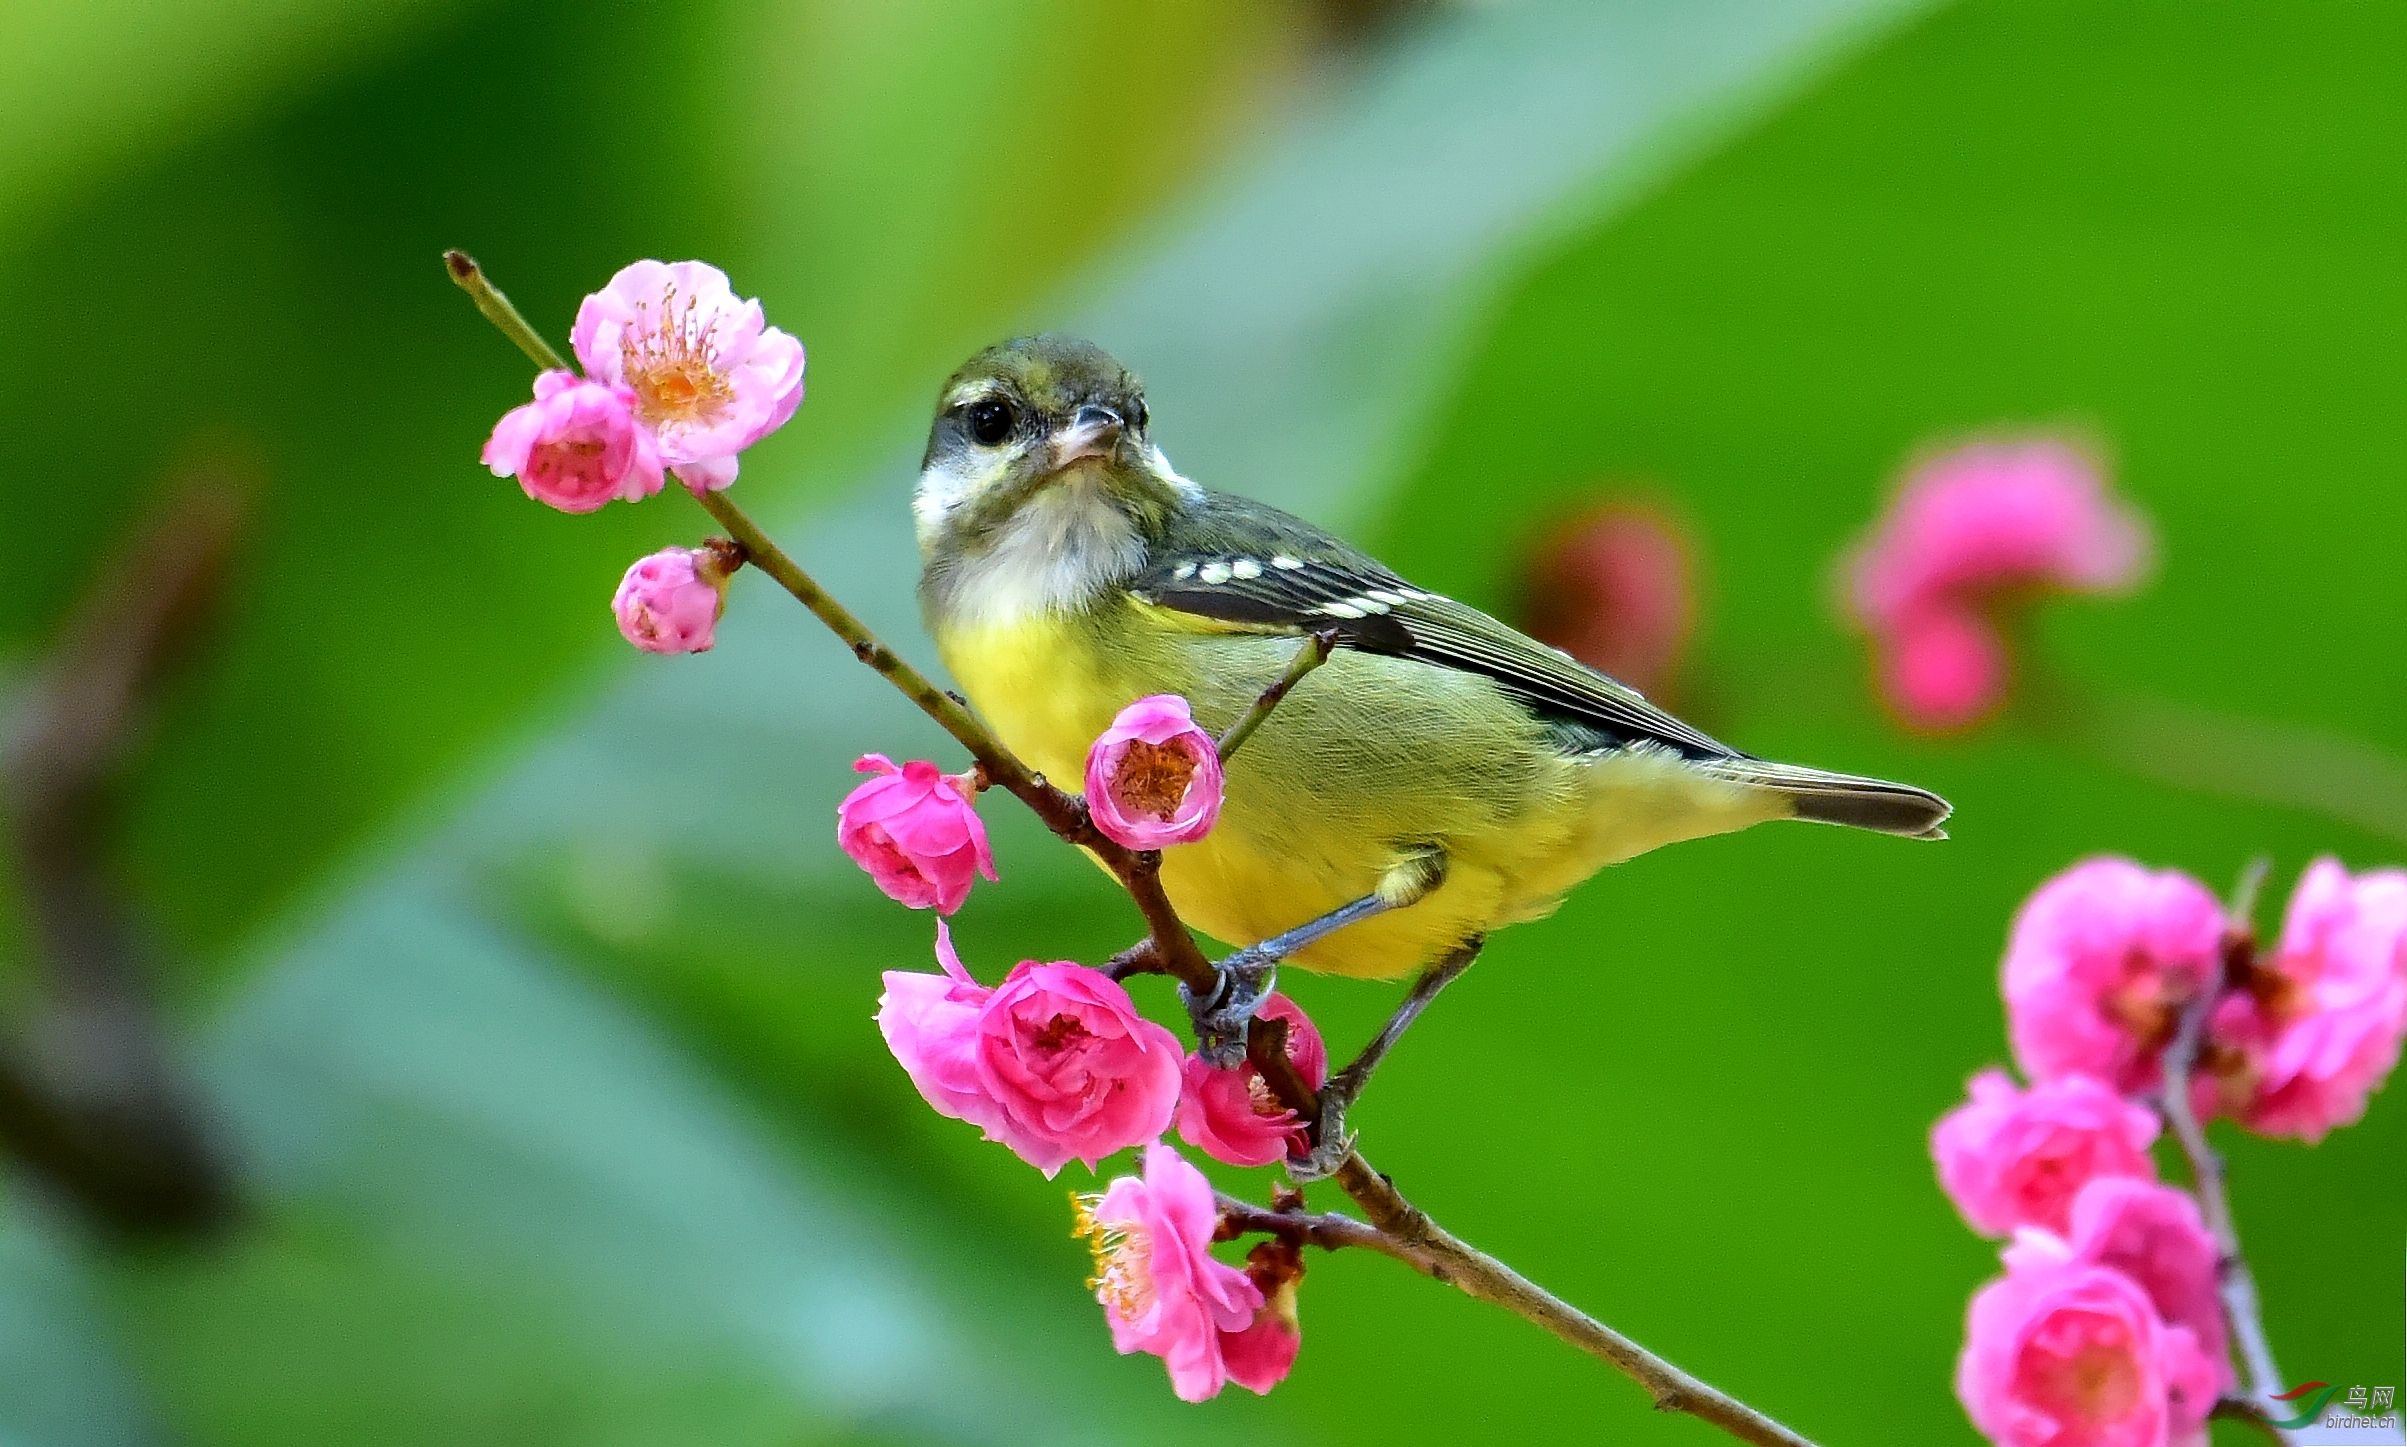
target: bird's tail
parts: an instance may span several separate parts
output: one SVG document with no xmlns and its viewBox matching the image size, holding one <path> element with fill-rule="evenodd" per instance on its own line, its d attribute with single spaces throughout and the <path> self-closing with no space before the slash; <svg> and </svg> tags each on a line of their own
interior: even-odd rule
<svg viewBox="0 0 2407 1447">
<path fill-rule="evenodd" d="M 1942 825 L 1952 811 L 1947 801 L 1923 789 L 1882 780 L 1756 760 L 1716 760 L 1699 767 L 1734 781 L 1768 789 L 1788 797 L 1796 818 L 1866 829 L 1908 838 L 1946 839 Z"/>
</svg>

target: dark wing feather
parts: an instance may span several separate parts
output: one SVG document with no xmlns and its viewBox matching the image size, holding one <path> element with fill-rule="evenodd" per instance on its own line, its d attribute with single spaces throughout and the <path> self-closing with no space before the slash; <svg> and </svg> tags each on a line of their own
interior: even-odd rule
<svg viewBox="0 0 2407 1447">
<path fill-rule="evenodd" d="M 1608 744 L 1655 743 L 1695 758 L 1747 757 L 1649 703 L 1638 691 L 1460 602 L 1414 588 L 1382 564 L 1299 518 L 1259 505 L 1211 493 L 1177 518 L 1129 590 L 1148 603 L 1224 623 L 1271 632 L 1333 633 L 1340 646 L 1416 660 L 1488 678 L 1544 715 L 1601 736 Z"/>
</svg>

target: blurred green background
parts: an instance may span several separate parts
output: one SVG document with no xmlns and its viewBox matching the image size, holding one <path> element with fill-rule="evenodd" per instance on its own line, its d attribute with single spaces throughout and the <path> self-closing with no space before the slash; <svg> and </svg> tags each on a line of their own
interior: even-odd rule
<svg viewBox="0 0 2407 1447">
<path fill-rule="evenodd" d="M 477 446 L 528 370 L 443 281 L 437 253 L 463 245 L 556 337 L 581 296 L 635 256 L 713 258 L 812 350 L 809 403 L 744 465 L 743 500 L 918 659 L 905 498 L 930 394 L 961 355 L 1014 328 L 1083 329 L 1148 375 L 1159 436 L 1185 472 L 1337 524 L 1422 583 L 1502 605 L 1533 529 L 1568 505 L 1635 489 L 1692 522 L 1707 583 L 1692 696 L 1707 725 L 1755 751 L 1926 782 L 1960 806 L 1948 847 L 1787 828 L 1688 845 L 1614 870 L 1548 922 L 1506 933 L 1391 1067 L 1357 1118 L 1375 1159 L 1441 1220 L 1671 1357 L 1829 1443 L 1971 1441 L 1948 1387 L 1964 1299 L 1993 1264 L 1932 1184 L 1923 1138 L 1972 1071 L 2005 1055 L 1993 973 L 2007 917 L 2033 884 L 2081 853 L 2114 849 L 2223 880 L 2264 851 L 2279 890 L 2318 851 L 2364 866 L 2407 857 L 2407 823 L 2265 801 L 2250 758 L 2057 724 L 1916 742 L 1883 720 L 1831 605 L 1830 563 L 1924 441 L 1991 425 L 2072 426 L 2099 440 L 2161 533 L 2160 575 L 2134 599 L 2049 611 L 2033 642 L 2078 696 L 2184 716 L 2407 755 L 2407 463 L 2407 10 L 2396 6 L 1727 0 L 1429 6 L 1303 0 L 586 6 L 535 0 L 17 1 L 1 13 L 0 425 L 25 451 L 0 499 L 16 580 L 0 613 L 0 700 L 43 654 L 76 592 L 179 467 L 239 469 L 263 487 L 217 633 L 165 699 L 128 789 L 114 877 L 156 947 L 164 1005 L 255 1206 L 242 1229 L 205 1243 L 107 1244 L 18 1177 L 0 1198 L 0 1441 L 11 1444 L 1709 1441 L 1533 1328 L 1368 1258 L 1312 1261 L 1300 1366 L 1272 1398 L 1177 1404 L 1153 1359 L 1111 1356 L 1061 1193 L 920 1104 L 869 1025 L 880 969 L 928 966 L 929 920 L 891 907 L 829 846 L 831 808 L 860 749 L 950 756 L 762 578 L 741 581 L 713 654 L 638 659 L 613 636 L 604 602 L 631 555 L 704 529 L 676 497 L 570 521 L 475 467 Z M 2397 1382 L 2407 1099 L 2311 1150 L 2229 1136 L 2237 1208 L 2294 1378 Z M 1002 873 L 955 922 L 973 968 L 1109 952 L 1136 924 L 1099 878 L 998 806 Z M 1309 979 L 1294 988 L 1339 1043 L 1369 1033 L 1389 988 Z M 34 993 L 12 895 L 0 890 L 0 969 L 22 1014 Z"/>
</svg>

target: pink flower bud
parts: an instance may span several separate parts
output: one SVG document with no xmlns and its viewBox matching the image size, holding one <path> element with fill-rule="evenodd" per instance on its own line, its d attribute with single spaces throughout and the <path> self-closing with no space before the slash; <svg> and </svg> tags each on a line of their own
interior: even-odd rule
<svg viewBox="0 0 2407 1447">
<path fill-rule="evenodd" d="M 2160 1084 L 2162 1048 L 2171 1040 L 2182 1006 L 2218 979 L 2224 922 L 2221 906 L 2205 887 L 2181 871 L 2152 871 L 2124 858 L 2100 857 L 2081 862 L 2046 883 L 2025 903 L 2015 920 L 2001 975 L 2014 1052 L 2028 1077 L 2042 1082 L 2073 1074 L 2092 1075 L 2123 1095 L 2140 1095 Z"/>
<path fill-rule="evenodd" d="M 1672 686 L 1694 625 L 1695 609 L 1691 548 L 1685 531 L 1661 511 L 1637 504 L 1613 503 L 1595 509 L 1557 529 L 1534 550 L 1526 586 L 1525 626 L 1529 634 L 1658 699 Z"/>
<path fill-rule="evenodd" d="M 2165 1324 L 2144 1289 L 2120 1271 L 2072 1259 L 2061 1242 L 2042 1236 L 2009 1252 L 2009 1272 L 1974 1295 L 1968 1316 L 1967 1339 L 1957 1366 L 1956 1390 L 1976 1428 L 2001 1447 L 2186 1447 L 2197 1442 L 2216 1395 L 2220 1372 L 2187 1328 Z"/>
<path fill-rule="evenodd" d="M 2067 442 L 2043 439 L 1971 444 L 1929 459 L 1912 470 L 1872 534 L 1844 560 L 1848 610 L 1881 655 L 1880 681 L 1894 710 L 1912 726 L 1935 730 L 1963 727 L 1990 713 L 2002 698 L 2009 669 L 1996 615 L 2044 592 L 2117 592 L 2134 584 L 2145 569 L 2150 549 L 2148 526 L 2138 513 L 2112 496 L 2096 459 Z"/>
<path fill-rule="evenodd" d="M 1157 1139 L 1168 1126 L 1178 1098 L 1180 1049 L 1171 1032 L 1139 1015 L 1123 987 L 1098 970 L 1067 962 L 1022 961 L 995 990 L 980 988 L 962 966 L 940 920 L 937 950 L 944 976 L 888 971 L 878 1017 L 882 1034 L 922 1094 L 939 1113 L 970 1122 L 1051 1177 L 1072 1158 L 1093 1167 L 1104 1155 Z"/>
<path fill-rule="evenodd" d="M 1257 1243 L 1249 1254 L 1245 1275 L 1265 1299 L 1242 1331 L 1221 1333 L 1220 1344 L 1228 1380 L 1264 1396 L 1288 1375 L 1300 1351 L 1300 1322 L 1297 1306 L 1297 1286 L 1305 1270 L 1300 1249 L 1289 1241 L 1273 1239 Z"/>
<path fill-rule="evenodd" d="M 724 272 L 705 263 L 643 260 L 621 269 L 604 289 L 585 298 L 571 331 L 571 346 L 588 375 L 629 389 L 638 418 L 657 440 L 660 458 L 697 494 L 726 487 L 737 475 L 737 455 L 789 420 L 803 396 L 805 356 L 799 341 L 766 324 L 760 302 L 736 297 Z"/>
<path fill-rule="evenodd" d="M 634 395 L 625 388 L 584 380 L 563 369 L 540 373 L 534 384 L 534 401 L 509 411 L 496 425 L 482 452 L 482 461 L 496 476 L 517 477 L 526 495 L 568 513 L 589 513 L 616 499 L 639 500 L 661 490 L 663 465 L 650 434 L 638 423 L 633 407 Z"/>
<path fill-rule="evenodd" d="M 713 645 L 715 624 L 723 610 L 727 574 L 719 557 L 711 550 L 670 547 L 639 560 L 626 571 L 613 599 L 613 610 L 623 637 L 640 649 L 659 654 L 707 652 Z"/>
<path fill-rule="evenodd" d="M 1191 1053 L 1182 1065 L 1182 1093 L 1175 1120 L 1178 1136 L 1216 1160 L 1239 1166 L 1272 1165 L 1310 1147 L 1303 1123 L 1275 1097 L 1251 1060 L 1228 1069 L 1217 1069 Z M 1288 1022 L 1287 1056 L 1307 1083 L 1317 1090 L 1325 1082 L 1329 1066 L 1324 1041 L 1305 1013 L 1286 996 L 1274 994 L 1264 1001 L 1257 1017 Z"/>
<path fill-rule="evenodd" d="M 1156 1142 L 1145 1149 L 1142 1177 L 1117 1177 L 1102 1193 L 1076 1196 L 1077 1233 L 1090 1243 L 1096 1267 L 1089 1283 L 1103 1307 L 1116 1350 L 1125 1355 L 1142 1350 L 1164 1358 L 1176 1396 L 1198 1403 L 1216 1395 L 1230 1378 L 1223 1342 L 1250 1329 L 1265 1298 L 1245 1273 L 1214 1258 L 1209 1249 L 1218 1225 L 1218 1209 L 1208 1180 L 1168 1146 Z M 1278 1376 L 1249 1370 L 1263 1391 Z"/>
<path fill-rule="evenodd" d="M 2370 1095 L 2396 1066 L 2407 1031 L 2407 871 L 2384 870 L 2353 876 L 2328 856 L 2309 866 L 2292 895 L 2278 947 L 2259 959 L 2246 986 L 2218 1003 L 2207 1052 L 2226 1106 L 2246 1127 L 2264 1134 L 2317 1141 L 2331 1129 L 2360 1119 Z"/>
<path fill-rule="evenodd" d="M 899 768 L 883 755 L 869 753 L 855 762 L 856 771 L 879 775 L 850 792 L 838 807 L 837 843 L 892 898 L 912 908 L 934 908 L 948 915 L 960 909 L 977 874 L 992 882 L 998 878 L 986 833 L 970 795 L 960 782 L 925 761 L 913 761 Z"/>
<path fill-rule="evenodd" d="M 1088 751 L 1085 795 L 1095 824 L 1108 837 L 1131 849 L 1151 849 L 1205 838 L 1217 820 L 1223 797 L 1223 773 L 1215 739 L 1194 723 L 1187 701 L 1177 695 L 1144 697 L 1124 708 Z"/>
<path fill-rule="evenodd" d="M 2159 1131 L 2156 1117 L 2088 1076 L 2067 1076 L 2021 1092 L 2002 1071 L 1990 1070 L 1971 1080 L 1971 1101 L 1944 1116 L 1932 1132 L 1932 1151 L 1943 1187 L 1975 1230 L 2001 1237 L 2022 1226 L 2039 1226 L 2061 1234 L 2068 1230 L 2075 1197 L 2090 1181 L 2107 1176 L 2155 1177 L 2149 1147 Z"/>
</svg>

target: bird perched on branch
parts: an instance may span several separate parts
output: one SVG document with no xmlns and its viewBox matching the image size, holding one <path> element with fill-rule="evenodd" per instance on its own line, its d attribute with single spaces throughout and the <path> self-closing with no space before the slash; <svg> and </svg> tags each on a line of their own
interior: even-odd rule
<svg viewBox="0 0 2407 1447">
<path fill-rule="evenodd" d="M 1458 601 L 1418 588 L 1323 529 L 1263 503 L 1206 489 L 1179 474 L 1149 438 L 1149 410 L 1138 378 L 1092 343 L 1053 335 L 1007 341 L 971 357 L 942 389 L 915 498 L 924 617 L 947 666 L 1004 743 L 1053 779 L 1079 778 L 1088 746 L 1134 698 L 1182 694 L 1205 729 L 1223 733 L 1318 639 L 1336 645 L 1328 660 L 1301 680 L 1228 765 L 1224 811 L 1208 838 L 1165 851 L 1160 879 L 1184 920 L 1235 945 L 1214 998 L 1189 1001 L 1208 1047 L 1226 1055 L 1281 959 L 1312 969 L 1385 979 L 1423 971 L 1410 1012 L 1467 965 L 1490 930 L 1542 916 L 1598 869 L 1664 845 L 1789 817 L 1935 839 L 1950 806 L 1920 788 L 1751 758 L 1653 706 L 1634 690 Z M 1335 1109 L 1360 1085 L 1360 1072 L 1332 1083 Z"/>
</svg>

